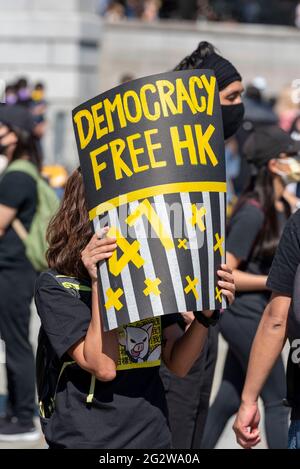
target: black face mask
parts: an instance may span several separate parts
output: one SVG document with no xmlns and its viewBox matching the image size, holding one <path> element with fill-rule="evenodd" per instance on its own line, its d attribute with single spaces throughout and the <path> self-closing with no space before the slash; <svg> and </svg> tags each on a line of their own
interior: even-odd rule
<svg viewBox="0 0 300 469">
<path fill-rule="evenodd" d="M 238 104 L 230 105 L 221 105 L 223 124 L 224 135 L 224 139 L 226 140 L 235 134 L 241 125 L 243 120 L 245 108 L 243 103 Z"/>
</svg>

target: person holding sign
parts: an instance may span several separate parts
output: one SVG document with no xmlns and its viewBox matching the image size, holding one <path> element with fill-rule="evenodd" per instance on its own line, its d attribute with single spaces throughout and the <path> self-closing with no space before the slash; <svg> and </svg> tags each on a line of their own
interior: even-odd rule
<svg viewBox="0 0 300 469">
<path fill-rule="evenodd" d="M 180 314 L 172 314 L 146 319 L 104 332 L 103 310 L 99 306 L 97 264 L 105 265 L 116 250 L 116 238 L 108 235 L 108 227 L 93 235 L 86 204 L 83 178 L 80 170 L 76 170 L 71 176 L 67 184 L 61 208 L 49 226 L 48 237 L 49 242 L 48 259 L 50 270 L 42 274 L 37 281 L 35 299 L 38 313 L 41 319 L 41 326 L 37 356 L 37 378 L 41 420 L 46 439 L 51 448 L 93 448 L 98 449 L 171 448 L 171 441 L 164 390 L 159 375 L 159 365 L 163 359 L 170 371 L 184 377 L 200 354 L 206 338 L 208 328 L 218 322 L 219 312 L 207 310 L 197 313 L 193 322 L 185 333 L 179 325 L 182 319 Z M 232 303 L 235 289 L 231 272 L 225 264 L 218 272 L 222 294 Z"/>
<path fill-rule="evenodd" d="M 218 335 L 216 329 L 210 329 L 207 342 L 201 355 L 194 365 L 185 379 L 181 380 L 174 376 L 165 368 L 161 367 L 161 375 L 165 386 L 170 418 L 173 446 L 182 449 L 199 449 L 201 444 L 208 411 L 210 396 L 218 350 Z M 223 122 L 223 131 L 225 140 L 233 136 L 241 124 L 244 112 L 244 108 L 241 98 L 243 88 L 241 76 L 234 66 L 226 59 L 217 54 L 212 44 L 203 40 L 192 54 L 183 59 L 174 70 L 191 70 L 212 69 L 215 74 L 218 86 Z M 185 315 L 187 326 L 192 319 L 194 315 Z M 188 394 L 189 399 L 185 399 Z"/>
</svg>

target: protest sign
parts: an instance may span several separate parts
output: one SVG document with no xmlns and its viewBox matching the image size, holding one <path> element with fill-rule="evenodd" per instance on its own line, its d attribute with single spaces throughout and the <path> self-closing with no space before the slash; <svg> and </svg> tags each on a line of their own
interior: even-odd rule
<svg viewBox="0 0 300 469">
<path fill-rule="evenodd" d="M 156 75 L 139 79 L 123 84 L 84 103 L 73 110 L 73 121 L 81 168 L 84 180 L 89 217 L 97 232 L 107 224 L 110 228 L 108 235 L 116 236 L 118 248 L 108 262 L 102 262 L 99 266 L 99 287 L 100 305 L 106 330 L 147 318 L 178 312 L 208 309 L 218 309 L 226 305 L 218 286 L 216 272 L 220 264 L 225 261 L 225 207 L 226 183 L 223 130 L 218 91 L 214 74 L 209 70 L 190 70 Z"/>
</svg>

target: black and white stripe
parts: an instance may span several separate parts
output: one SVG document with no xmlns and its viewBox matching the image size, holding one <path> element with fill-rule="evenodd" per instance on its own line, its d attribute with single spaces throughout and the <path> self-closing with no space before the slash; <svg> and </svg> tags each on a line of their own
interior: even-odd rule
<svg viewBox="0 0 300 469">
<path fill-rule="evenodd" d="M 174 242 L 174 248 L 166 250 L 158 238 L 147 237 L 146 224 L 143 218 L 139 220 L 138 226 L 133 225 L 131 235 L 136 236 L 140 244 L 139 252 L 145 263 L 138 269 L 131 261 L 116 278 L 109 270 L 107 262 L 103 262 L 99 265 L 100 289 L 100 301 L 104 315 L 104 325 L 106 330 L 111 330 L 119 326 L 147 318 L 171 313 L 207 309 L 217 309 L 226 307 L 226 302 L 223 298 L 221 302 L 216 299 L 216 292 L 217 280 L 216 271 L 219 265 L 225 262 L 225 244 L 223 244 L 223 256 L 219 250 L 214 251 L 216 233 L 225 238 L 225 215 L 226 197 L 224 193 L 203 192 L 195 194 L 186 193 L 167 195 L 160 195 L 150 198 L 149 201 L 162 221 L 165 230 Z M 191 249 L 186 250 L 178 248 L 178 239 L 174 239 L 173 234 L 174 228 L 166 206 L 175 200 L 182 205 L 184 215 L 183 220 L 186 228 L 187 240 Z M 125 212 L 118 209 L 112 209 L 105 217 L 98 217 L 93 221 L 95 232 L 109 220 L 109 225 L 119 229 L 126 220 L 118 218 Z M 205 220 L 206 230 L 197 236 L 195 231 L 200 229 L 189 222 L 192 217 L 191 203 L 205 206 L 206 211 Z M 119 298 L 123 305 L 118 312 L 113 306 L 107 310 L 104 305 L 107 301 L 107 291 L 110 287 L 115 291 L 120 287 L 124 294 Z M 146 288 L 145 279 L 153 280 L 158 278 L 162 281 L 158 287 L 162 294 L 158 295 L 151 293 L 147 296 L 142 292 Z M 183 290 L 187 285 L 186 275 L 193 279 L 198 277 L 197 291 L 197 300 L 192 292 L 187 293 Z M 128 214 L 132 213 L 138 206 L 140 201 L 129 203 Z M 135 238 L 127 236 L 128 243 L 132 243 Z"/>
</svg>

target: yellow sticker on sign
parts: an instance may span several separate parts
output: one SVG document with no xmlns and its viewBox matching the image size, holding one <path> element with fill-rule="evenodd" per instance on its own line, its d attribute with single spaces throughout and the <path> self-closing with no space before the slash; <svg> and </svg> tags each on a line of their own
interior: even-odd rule
<svg viewBox="0 0 300 469">
<path fill-rule="evenodd" d="M 136 322 L 119 328 L 119 360 L 117 368 L 118 371 L 139 368 L 145 368 L 149 367 L 160 366 L 161 362 L 161 343 L 162 339 L 161 324 L 161 317 L 157 317 Z"/>
</svg>

